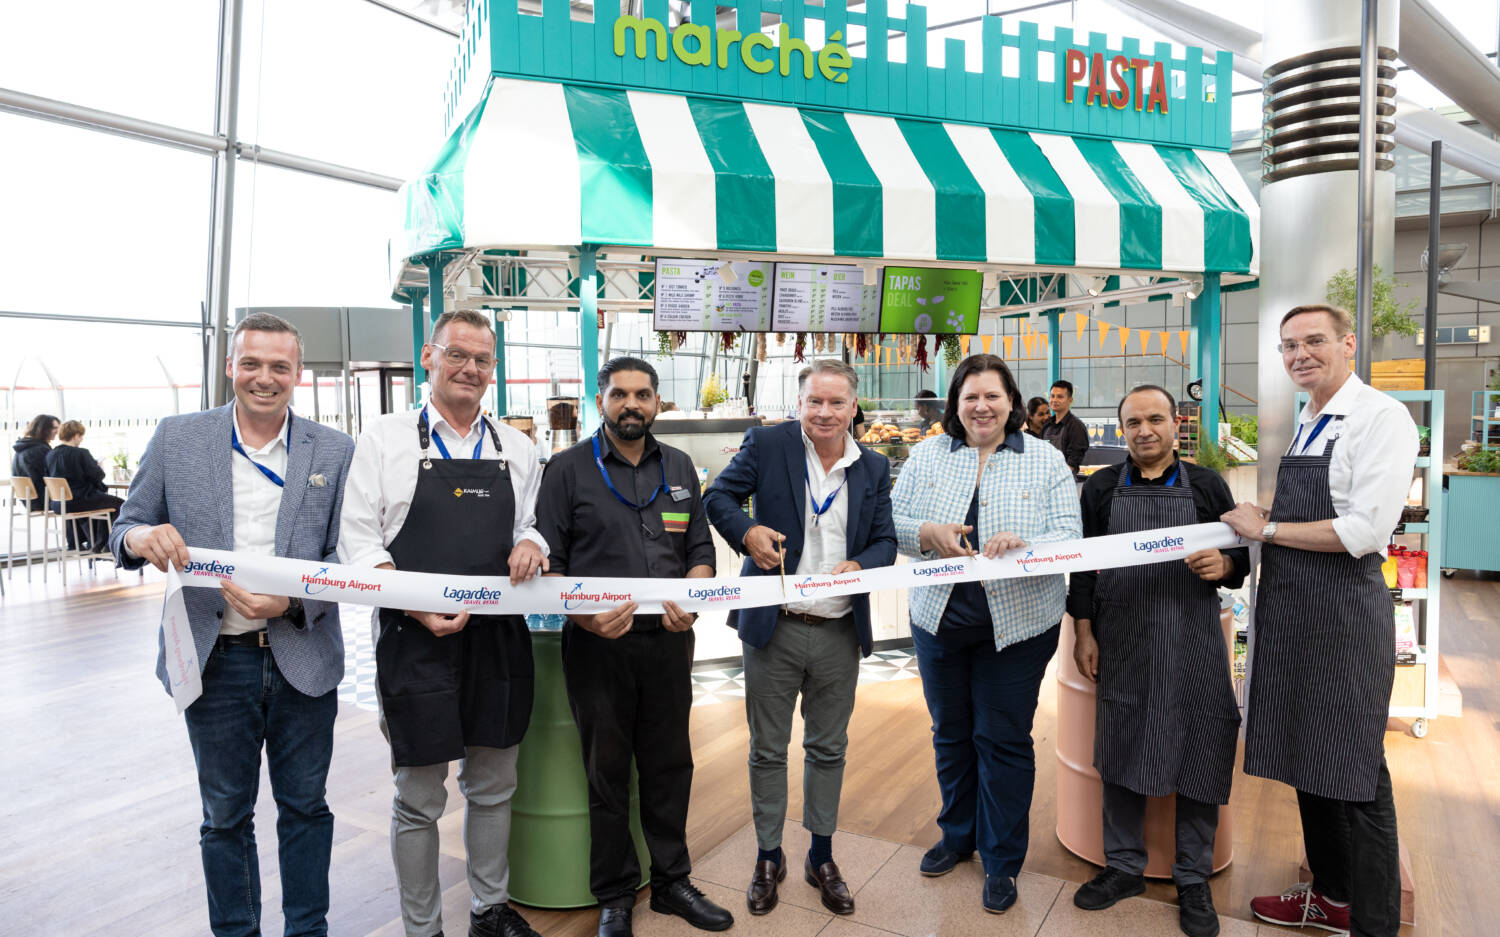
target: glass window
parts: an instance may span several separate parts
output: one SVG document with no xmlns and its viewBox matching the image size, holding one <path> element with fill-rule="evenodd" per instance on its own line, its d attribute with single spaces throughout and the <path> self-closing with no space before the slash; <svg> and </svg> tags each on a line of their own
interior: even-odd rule
<svg viewBox="0 0 1500 937">
<path fill-rule="evenodd" d="M 0 252 L 4 273 L 0 277 L 0 308 L 20 311 L 199 321 L 204 299 L 210 237 L 211 159 L 207 156 L 21 116 L 0 113 L 0 198 L 5 223 L 0 226 Z"/>
<path fill-rule="evenodd" d="M 405 179 L 414 175 L 443 142 L 443 90 L 458 39 L 363 0 L 246 0 L 238 135 L 247 142 Z"/>
<path fill-rule="evenodd" d="M 4 27 L 0 29 L 0 86 L 165 124 L 206 132 L 213 130 L 219 4 L 210 0 L 153 0 L 150 4 L 126 3 L 119 0 L 69 0 L 65 2 L 17 2 L 4 4 Z"/>
</svg>

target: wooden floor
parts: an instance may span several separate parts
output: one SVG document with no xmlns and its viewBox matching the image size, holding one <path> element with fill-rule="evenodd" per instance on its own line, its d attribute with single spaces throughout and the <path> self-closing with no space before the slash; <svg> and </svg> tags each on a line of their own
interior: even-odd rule
<svg viewBox="0 0 1500 937">
<path fill-rule="evenodd" d="M 208 933 L 196 838 L 200 812 L 192 760 L 182 725 L 152 674 L 161 581 L 105 571 L 61 589 L 54 570 L 50 586 L 13 579 L 0 613 L 0 935 L 194 935 Z M 1463 694 L 1464 718 L 1435 720 L 1425 740 L 1393 730 L 1386 740 L 1403 840 L 1410 853 L 1417 897 L 1417 929 L 1423 937 L 1500 934 L 1500 680 L 1500 581 L 1463 575 L 1445 583 L 1444 657 Z M 853 833 L 923 848 L 935 841 L 937 800 L 927 717 L 918 680 L 861 686 L 852 731 L 839 827 Z M 328 795 L 336 817 L 330 925 L 332 935 L 395 937 L 401 933 L 388 846 L 390 783 L 388 750 L 370 713 L 345 705 L 340 714 Z M 1283 786 L 1237 775 L 1235 782 L 1235 862 L 1212 881 L 1217 906 L 1224 916 L 1249 919 L 1249 897 L 1276 892 L 1295 879 L 1301 843 L 1293 794 Z M 727 703 L 694 709 L 692 727 L 697 767 L 689 824 L 692 854 L 703 858 L 749 821 L 746 773 L 747 737 L 742 707 Z M 1038 771 L 1027 870 L 1074 882 L 1085 881 L 1095 870 L 1063 849 L 1054 836 L 1056 685 L 1049 673 L 1036 720 Z M 467 906 L 456 790 L 444 821 L 443 875 L 449 935 L 465 932 L 459 916 Z M 263 780 L 259 815 L 267 935 L 281 934 L 270 786 Z M 593 912 L 532 912 L 527 915 L 547 937 L 580 937 L 595 930 Z M 800 814 L 800 771 L 793 762 L 790 815 Z M 1170 884 L 1152 884 L 1147 897 L 1174 900 Z"/>
</svg>

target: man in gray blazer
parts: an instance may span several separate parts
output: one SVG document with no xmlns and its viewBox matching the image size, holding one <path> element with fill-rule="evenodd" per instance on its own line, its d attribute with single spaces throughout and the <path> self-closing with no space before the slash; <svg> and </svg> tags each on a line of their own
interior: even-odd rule
<svg viewBox="0 0 1500 937">
<path fill-rule="evenodd" d="M 212 932 L 218 937 L 260 934 L 260 883 L 253 820 L 263 744 L 278 812 L 277 830 L 286 937 L 325 936 L 333 818 L 324 797 L 337 709 L 336 688 L 346 670 L 337 604 L 301 597 L 258 595 L 225 581 L 221 589 L 187 588 L 183 595 L 202 673 L 202 695 L 186 709 L 185 718 L 198 772 L 203 812 L 200 841 Z M 319 561 L 334 561 L 345 478 L 354 449 L 348 436 L 292 414 L 288 404 L 301 372 L 302 346 L 296 328 L 278 317 L 256 312 L 236 326 L 225 368 L 236 397 L 230 406 L 162 419 L 145 453 L 109 541 L 118 563 L 126 568 L 185 566 L 188 546 Z M 158 650 L 157 675 L 170 693 L 164 652 Z"/>
</svg>

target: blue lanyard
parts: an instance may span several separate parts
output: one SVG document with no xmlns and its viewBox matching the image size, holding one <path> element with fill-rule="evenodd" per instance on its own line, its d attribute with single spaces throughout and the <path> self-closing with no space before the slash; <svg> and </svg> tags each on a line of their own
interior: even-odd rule
<svg viewBox="0 0 1500 937">
<path fill-rule="evenodd" d="M 665 459 L 661 457 L 661 480 L 659 486 L 653 490 L 651 497 L 643 504 L 637 504 L 621 495 L 615 487 L 602 460 L 598 431 L 592 438 L 592 444 L 595 463 L 606 485 L 615 498 L 627 507 L 639 511 L 650 507 L 659 494 L 668 490 L 665 478 Z"/>
<path fill-rule="evenodd" d="M 814 526 L 820 526 L 820 518 L 830 510 L 833 503 L 847 481 L 847 468 L 843 478 L 836 489 L 819 505 L 814 497 L 811 486 L 810 475 L 805 457 L 804 462 L 804 476 L 814 516 Z"/>
<path fill-rule="evenodd" d="M 443 459 L 448 460 L 453 459 L 437 431 L 431 432 L 431 438 L 438 448 Z M 484 439 L 484 431 L 480 429 L 479 436 L 470 459 L 478 460 L 480 456 Z M 427 424 L 427 410 L 424 405 L 421 418 L 424 429 Z"/>
<path fill-rule="evenodd" d="M 1332 414 L 1324 414 L 1316 423 L 1313 430 L 1308 439 L 1302 446 L 1301 450 L 1297 450 L 1299 454 L 1304 453 L 1323 430 L 1332 417 Z M 1305 424 L 1299 424 L 1298 430 L 1294 438 L 1290 452 L 1296 449 L 1297 442 L 1300 438 L 1301 431 Z"/>
<path fill-rule="evenodd" d="M 231 441 L 232 449 L 243 456 L 264 476 L 277 486 L 283 488 L 285 487 L 285 480 L 271 469 L 251 458 L 238 440 L 233 418 L 231 424 Z M 292 414 L 288 409 L 287 420 L 287 437 L 286 444 L 289 455 L 292 429 Z"/>
<path fill-rule="evenodd" d="M 1179 462 L 1174 465 L 1174 470 L 1164 483 L 1164 487 L 1174 487 L 1181 468 L 1181 463 Z M 1127 465 L 1125 475 L 1125 487 L 1131 487 L 1133 483 L 1129 466 Z"/>
</svg>

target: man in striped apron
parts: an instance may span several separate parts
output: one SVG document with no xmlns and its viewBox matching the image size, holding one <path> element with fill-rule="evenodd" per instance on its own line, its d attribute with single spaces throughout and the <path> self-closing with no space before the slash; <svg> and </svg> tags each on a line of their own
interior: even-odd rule
<svg viewBox="0 0 1500 937">
<path fill-rule="evenodd" d="M 1220 618 L 1217 587 L 1238 588 L 1249 570 L 1248 549 L 1201 550 L 1176 561 L 1072 574 L 1068 604 L 1075 623 L 1075 661 L 1082 675 L 1098 682 L 1094 763 L 1103 781 L 1103 838 L 1107 868 L 1075 892 L 1074 905 L 1086 910 L 1102 910 L 1143 891 L 1147 856 L 1144 825 L 1148 797 L 1175 795 L 1176 855 L 1172 873 L 1178 889 L 1181 929 L 1192 937 L 1215 937 L 1220 929 L 1207 880 L 1212 873 L 1219 806 L 1228 802 L 1240 722 Z M 1148 384 L 1128 393 L 1117 410 L 1131 456 L 1127 463 L 1095 472 L 1084 486 L 1081 498 L 1084 536 L 1135 533 L 1217 520 L 1234 503 L 1227 484 L 1212 470 L 1176 458 L 1176 402 L 1165 388 Z M 1152 539 L 1141 535 L 1138 546 Z"/>
<path fill-rule="evenodd" d="M 1245 773 L 1282 781 L 1296 788 L 1306 853 L 1314 878 L 1279 895 L 1252 899 L 1252 911 L 1262 920 L 1292 926 L 1309 925 L 1366 937 L 1394 937 L 1399 927 L 1400 889 L 1396 819 L 1383 742 L 1394 675 L 1394 614 L 1379 566 L 1410 487 L 1418 443 L 1415 425 L 1404 405 L 1369 387 L 1348 369 L 1355 350 L 1352 317 L 1344 310 L 1319 305 L 1294 307 L 1281 319 L 1279 352 L 1294 383 L 1309 394 L 1291 446 L 1281 461 L 1271 510 L 1244 503 L 1222 517 L 1242 536 L 1265 543 L 1255 617 L 1255 641 L 1246 736 Z"/>
</svg>

